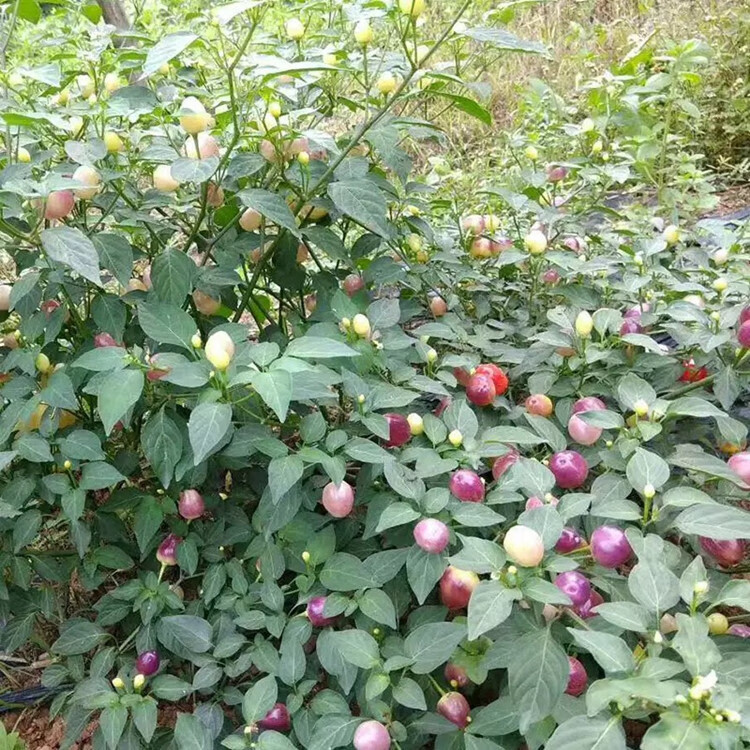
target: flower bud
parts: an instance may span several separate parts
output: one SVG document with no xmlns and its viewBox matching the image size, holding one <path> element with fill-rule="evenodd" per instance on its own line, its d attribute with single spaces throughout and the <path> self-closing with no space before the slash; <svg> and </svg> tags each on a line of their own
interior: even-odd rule
<svg viewBox="0 0 750 750">
<path fill-rule="evenodd" d="M 357 398 L 358 405 L 359 404 L 364 404 L 366 399 L 365 395 L 363 394 L 359 394 Z"/>
<path fill-rule="evenodd" d="M 703 580 L 695 583 L 693 589 L 695 596 L 704 596 L 708 592 L 709 588 L 709 584 L 707 580 Z"/>
<path fill-rule="evenodd" d="M 459 430 L 455 429 L 449 433 L 448 438 L 449 442 L 455 447 L 457 448 L 461 446 L 463 441 L 462 433 Z"/>
<path fill-rule="evenodd" d="M 584 310 L 579 313 L 575 321 L 575 330 L 578 336 L 583 339 L 587 338 L 590 336 L 593 329 L 593 319 L 589 312 Z"/>
<path fill-rule="evenodd" d="M 424 430 L 424 426 L 423 419 L 419 414 L 415 413 L 410 413 L 407 417 L 410 429 L 412 435 L 417 436 L 423 434 Z"/>
<path fill-rule="evenodd" d="M 393 92 L 397 86 L 397 79 L 391 72 L 387 71 L 380 75 L 376 82 L 376 86 L 379 92 L 384 95 L 387 95 Z"/>
<path fill-rule="evenodd" d="M 216 370 L 223 371 L 228 367 L 235 353 L 235 345 L 228 333 L 224 331 L 216 331 L 209 336 L 205 346 L 205 352 L 206 358 Z"/>
<path fill-rule="evenodd" d="M 398 4 L 401 12 L 402 13 L 412 18 L 417 18 L 425 11 L 425 0 L 399 0 Z"/>
<path fill-rule="evenodd" d="M 146 677 L 142 674 L 136 674 L 133 680 L 133 686 L 135 691 L 139 692 L 146 683 Z"/>
<path fill-rule="evenodd" d="M 427 351 L 426 356 L 428 362 L 431 363 L 435 362 L 438 356 L 438 355 L 435 349 L 431 348 L 430 347 Z"/>
<path fill-rule="evenodd" d="M 35 360 L 35 364 L 36 368 L 39 372 L 43 374 L 48 372 L 51 368 L 51 364 L 49 358 L 45 354 L 40 352 L 37 356 Z"/>
<path fill-rule="evenodd" d="M 202 339 L 200 333 L 195 333 L 191 338 L 191 345 L 196 349 L 200 349 L 202 346 Z"/>
<path fill-rule="evenodd" d="M 644 417 L 648 414 L 649 408 L 648 404 L 644 399 L 640 399 L 635 402 L 633 408 L 635 414 L 639 417 Z"/>
<path fill-rule="evenodd" d="M 355 41 L 362 46 L 368 45 L 373 40 L 373 32 L 368 20 L 361 20 L 355 25 L 354 33 Z"/>
<path fill-rule="evenodd" d="M 117 691 L 121 690 L 125 688 L 125 684 L 121 677 L 115 677 L 112 681 L 112 685 Z"/>
<path fill-rule="evenodd" d="M 304 563 L 307 564 L 310 562 L 311 556 L 309 551 L 306 550 L 302 552 L 301 557 Z"/>
<path fill-rule="evenodd" d="M 646 484 L 643 490 L 643 496 L 648 500 L 652 500 L 656 493 L 656 491 L 653 485 L 649 483 L 650 484 Z"/>
<path fill-rule="evenodd" d="M 285 30 L 287 35 L 291 40 L 298 41 L 304 37 L 305 31 L 305 26 L 298 18 L 293 18 L 286 21 L 285 26 Z"/>
<path fill-rule="evenodd" d="M 663 238 L 669 246 L 677 244 L 680 240 L 680 232 L 678 227 L 674 225 L 668 225 L 663 232 Z"/>
<path fill-rule="evenodd" d="M 527 158 L 532 161 L 536 161 L 539 157 L 538 151 L 536 147 L 532 145 L 526 147 L 524 154 Z"/>
<path fill-rule="evenodd" d="M 355 315 L 352 321 L 352 326 L 355 333 L 362 338 L 369 338 L 371 331 L 371 327 L 370 322 L 366 315 L 360 313 Z"/>
</svg>

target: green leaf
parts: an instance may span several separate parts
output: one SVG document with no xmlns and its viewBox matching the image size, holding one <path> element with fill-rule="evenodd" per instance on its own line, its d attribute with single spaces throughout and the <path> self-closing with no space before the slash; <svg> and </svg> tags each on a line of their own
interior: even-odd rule
<svg viewBox="0 0 750 750">
<path fill-rule="evenodd" d="M 617 386 L 617 394 L 619 402 L 623 409 L 632 411 L 637 401 L 644 401 L 650 406 L 656 399 L 656 392 L 647 382 L 633 373 L 627 373 L 619 382 Z"/>
<path fill-rule="evenodd" d="M 491 428 L 483 433 L 482 437 L 483 443 L 497 443 L 501 445 L 537 445 L 543 442 L 543 439 L 526 429 L 521 427 L 505 426 Z"/>
<path fill-rule="evenodd" d="M 692 472 L 702 472 L 714 477 L 725 479 L 741 487 L 745 486 L 739 476 L 727 465 L 726 461 L 704 452 L 700 447 L 689 444 L 676 446 L 676 451 L 669 458 L 669 463 L 687 469 Z"/>
<path fill-rule="evenodd" d="M 747 612 L 750 612 L 750 580 L 745 580 L 735 579 L 727 582 L 717 596 L 714 603 L 732 607 L 739 607 L 743 609 Z"/>
<path fill-rule="evenodd" d="M 632 652 L 623 639 L 609 633 L 571 628 L 567 628 L 575 641 L 580 647 L 589 651 L 593 657 L 607 673 L 630 672 L 636 667 Z"/>
<path fill-rule="evenodd" d="M 28 433 L 22 435 L 14 444 L 14 449 L 22 459 L 35 463 L 52 462 L 54 459 L 47 440 L 37 433 Z"/>
<path fill-rule="evenodd" d="M 126 479 L 116 468 L 105 462 L 92 462 L 84 465 L 82 471 L 79 487 L 85 490 L 95 490 L 108 488 Z"/>
<path fill-rule="evenodd" d="M 128 710 L 123 704 L 115 704 L 104 709 L 99 716 L 99 725 L 107 747 L 113 750 L 117 750 L 122 735 L 128 718 Z"/>
<path fill-rule="evenodd" d="M 41 241 L 46 254 L 50 259 L 66 266 L 97 286 L 101 286 L 99 259 L 96 249 L 91 240 L 78 229 L 65 226 L 42 230 Z"/>
<path fill-rule="evenodd" d="M 297 455 L 290 455 L 285 457 L 275 458 L 270 462 L 268 469 L 268 486 L 274 503 L 276 503 L 300 480 L 304 472 L 304 463 Z"/>
<path fill-rule="evenodd" d="M 370 589 L 359 598 L 358 603 L 360 611 L 374 621 L 394 629 L 397 627 L 396 613 L 394 605 L 391 599 L 385 592 L 380 589 Z"/>
<path fill-rule="evenodd" d="M 126 366 L 129 355 L 125 349 L 118 347 L 104 347 L 93 349 L 83 354 L 74 361 L 71 366 L 97 372 L 105 372 L 111 370 L 121 370 Z"/>
<path fill-rule="evenodd" d="M 92 301 L 91 312 L 92 316 L 97 327 L 103 331 L 110 333 L 117 341 L 122 339 L 126 323 L 127 311 L 126 305 L 119 299 L 112 295 L 100 294 Z"/>
<path fill-rule="evenodd" d="M 138 401 L 142 393 L 145 380 L 143 372 L 139 370 L 127 368 L 109 375 L 103 380 L 99 390 L 98 403 L 99 416 L 104 427 L 105 434 L 109 435 L 115 424 L 124 418 L 127 413 Z"/>
<path fill-rule="evenodd" d="M 71 618 L 64 623 L 58 638 L 51 647 L 52 652 L 64 656 L 72 656 L 86 653 L 102 643 L 108 638 L 108 634 L 99 626 L 81 618 Z"/>
<path fill-rule="evenodd" d="M 392 692 L 393 698 L 396 702 L 405 707 L 423 711 L 427 709 L 426 701 L 424 696 L 424 692 L 417 682 L 407 677 L 402 677 L 397 685 L 393 688 Z"/>
<path fill-rule="evenodd" d="M 625 734 L 619 717 L 613 716 L 594 717 L 576 716 L 559 725 L 545 745 L 545 750 L 627 750 Z"/>
<path fill-rule="evenodd" d="M 192 688 L 190 684 L 183 680 L 172 675 L 166 674 L 160 674 L 155 677 L 151 683 L 151 693 L 157 698 L 163 699 L 174 702 L 181 700 L 192 692 Z"/>
<path fill-rule="evenodd" d="M 141 302 L 138 306 L 138 321 L 145 334 L 159 343 L 182 346 L 192 352 L 191 338 L 197 332 L 197 326 L 189 314 L 176 305 L 162 302 Z"/>
<path fill-rule="evenodd" d="M 143 698 L 141 703 L 137 704 L 131 708 L 131 713 L 134 724 L 141 735 L 146 742 L 150 742 L 157 727 L 157 702 L 149 696 Z"/>
<path fill-rule="evenodd" d="M 33 509 L 25 512 L 15 519 L 13 523 L 12 539 L 13 541 L 13 551 L 16 555 L 25 547 L 33 542 L 36 538 L 42 523 L 42 515 L 39 510 Z"/>
<path fill-rule="evenodd" d="M 388 505 L 383 512 L 378 520 L 376 528 L 376 532 L 381 532 L 388 529 L 408 523 L 420 517 L 420 513 L 413 508 L 412 506 L 405 502 L 396 502 Z"/>
<path fill-rule="evenodd" d="M 36 0 L 19 0 L 17 10 L 18 17 L 36 25 L 42 17 L 41 7 Z"/>
<path fill-rule="evenodd" d="M 61 371 L 58 371 L 53 373 L 40 395 L 41 402 L 45 403 L 54 408 L 77 410 L 79 406 L 71 379 L 67 374 Z"/>
<path fill-rule="evenodd" d="M 172 177 L 181 183 L 203 183 L 210 179 L 215 173 L 219 163 L 218 157 L 214 156 L 206 158 L 182 158 L 178 159 L 171 164 L 170 171 Z"/>
<path fill-rule="evenodd" d="M 535 530 L 542 538 L 545 549 L 550 549 L 556 544 L 563 530 L 563 523 L 562 518 L 554 506 L 547 505 L 537 508 L 532 508 L 523 512 L 518 518 L 518 522 Z"/>
<path fill-rule="evenodd" d="M 252 380 L 252 385 L 268 407 L 273 410 L 282 424 L 286 419 L 291 399 L 293 383 L 291 374 L 287 371 L 282 369 L 276 369 L 268 372 L 260 372 L 253 375 Z"/>
<path fill-rule="evenodd" d="M 659 456 L 638 447 L 626 467 L 626 475 L 632 487 L 642 493 L 645 486 L 651 484 L 657 491 L 669 480 L 670 472 L 667 462 Z"/>
<path fill-rule="evenodd" d="M 244 721 L 248 724 L 254 723 L 263 718 L 276 702 L 278 694 L 278 688 L 275 676 L 269 675 L 256 681 L 250 689 L 245 693 L 242 703 L 242 712 Z"/>
<path fill-rule="evenodd" d="M 594 608 L 593 611 L 607 621 L 618 627 L 636 632 L 645 633 L 654 625 L 653 618 L 649 617 L 649 614 L 647 610 L 634 602 L 609 602 L 601 604 Z"/>
<path fill-rule="evenodd" d="M 174 615 L 160 618 L 156 627 L 156 634 L 159 641 L 169 650 L 180 656 L 191 653 L 206 653 L 212 646 L 212 627 L 204 618 L 188 615 Z"/>
<path fill-rule="evenodd" d="M 508 473 L 529 495 L 535 495 L 538 497 L 543 497 L 555 486 L 555 477 L 549 469 L 538 461 L 534 459 L 527 459 L 522 457 L 516 462 Z"/>
<path fill-rule="evenodd" d="M 440 89 L 430 90 L 434 94 L 453 103 L 458 110 L 473 117 L 488 126 L 492 125 L 492 115 L 488 110 L 476 101 L 468 97 L 463 96 Z"/>
<path fill-rule="evenodd" d="M 392 457 L 390 453 L 373 441 L 363 438 L 354 437 L 345 445 L 344 452 L 352 459 L 363 463 L 380 464 L 384 464 L 390 461 Z"/>
<path fill-rule="evenodd" d="M 505 564 L 506 560 L 505 551 L 493 541 L 457 534 L 463 545 L 463 550 L 449 558 L 451 565 L 463 570 L 467 570 L 482 574 L 486 574 L 501 570 Z"/>
<path fill-rule="evenodd" d="M 506 695 L 478 709 L 476 713 L 472 711 L 472 723 L 467 729 L 468 734 L 490 737 L 507 734 L 517 731 L 519 723 L 518 711 L 511 698 Z"/>
<path fill-rule="evenodd" d="M 408 582 L 419 604 L 423 604 L 436 585 L 446 568 L 446 564 L 442 555 L 428 553 L 415 545 L 409 550 L 406 565 Z"/>
<path fill-rule="evenodd" d="M 163 486 L 169 487 L 173 474 L 182 454 L 183 444 L 182 432 L 172 419 L 166 415 L 166 410 L 162 409 L 151 416 L 143 427 L 141 434 L 141 443 L 145 455 Z"/>
<path fill-rule="evenodd" d="M 92 240 L 98 252 L 100 261 L 102 267 L 111 271 L 122 286 L 126 287 L 132 275 L 133 259 L 133 251 L 131 246 L 125 238 L 113 233 L 101 232 L 93 235 Z"/>
<path fill-rule="evenodd" d="M 271 730 L 265 730 L 258 736 L 257 745 L 260 750 L 296 750 L 296 746 L 284 735 L 279 732 Z"/>
<path fill-rule="evenodd" d="M 705 675 L 721 661 L 721 655 L 717 646 L 709 636 L 708 622 L 704 616 L 698 615 L 691 617 L 685 614 L 676 613 L 678 629 L 670 644 L 671 648 L 679 654 L 692 676 Z"/>
<path fill-rule="evenodd" d="M 690 564 L 683 570 L 679 580 L 679 591 L 681 599 L 690 607 L 693 603 L 695 595 L 695 583 L 707 581 L 708 577 L 704 562 L 702 558 L 699 556 L 694 558 Z"/>
<path fill-rule="evenodd" d="M 65 517 L 71 521 L 75 521 L 79 519 L 84 511 L 86 496 L 85 491 L 78 489 L 72 489 L 64 494 L 61 499 L 61 506 Z"/>
<path fill-rule="evenodd" d="M 156 72 L 163 64 L 168 62 L 178 55 L 198 39 L 197 35 L 189 32 L 181 31 L 166 36 L 148 51 L 145 63 L 143 69 L 145 75 L 149 76 Z"/>
<path fill-rule="evenodd" d="M 107 155 L 107 148 L 103 141 L 99 139 L 92 139 L 85 142 L 72 140 L 66 141 L 64 145 L 65 150 L 70 159 L 80 164 L 91 165 L 103 158 Z"/>
<path fill-rule="evenodd" d="M 194 465 L 198 465 L 217 449 L 231 426 L 232 414 L 232 409 L 229 404 L 205 402 L 198 405 L 192 412 L 188 424 L 188 432 L 194 459 Z"/>
<path fill-rule="evenodd" d="M 569 669 L 568 659 L 563 649 L 556 641 L 549 627 L 527 633 L 515 640 L 508 668 L 508 680 L 510 695 L 515 704 L 519 717 L 520 730 L 524 734 L 531 725 L 550 714 L 563 694 L 568 681 Z"/>
<path fill-rule="evenodd" d="M 384 196 L 375 183 L 365 179 L 360 180 L 348 180 L 329 184 L 328 193 L 339 211 L 376 234 L 387 239 L 393 235 L 393 228 L 387 219 L 387 204 Z"/>
<path fill-rule="evenodd" d="M 654 560 L 644 555 L 631 571 L 628 577 L 628 587 L 633 597 L 641 604 L 649 610 L 655 613 L 664 612 L 672 608 L 680 600 L 679 581 L 675 574 L 667 568 L 664 560 Z"/>
<path fill-rule="evenodd" d="M 512 591 L 504 586 L 498 581 L 489 580 L 481 581 L 471 594 L 468 607 L 468 640 L 474 640 L 488 631 L 505 621 L 511 614 L 513 602 L 520 597 L 520 593 Z"/>
<path fill-rule="evenodd" d="M 153 289 L 157 297 L 163 302 L 181 306 L 192 288 L 192 283 L 196 268 L 194 262 L 184 253 L 171 248 L 157 255 L 153 263 L 151 275 Z M 191 159 L 189 161 L 199 163 L 203 160 L 195 160 Z"/>
<path fill-rule="evenodd" d="M 359 558 L 346 553 L 336 553 L 327 560 L 320 574 L 320 583 L 331 591 L 353 591 L 358 589 L 376 586 L 377 583 Z"/>
<path fill-rule="evenodd" d="M 0 471 L 1 471 L 8 467 L 13 460 L 17 455 L 15 451 L 0 451 Z"/>
<path fill-rule="evenodd" d="M 475 27 L 461 31 L 461 35 L 466 36 L 477 41 L 502 50 L 543 55 L 549 57 L 550 55 L 548 48 L 542 43 L 521 39 L 505 29 L 490 27 Z"/>
<path fill-rule="evenodd" d="M 143 554 L 148 547 L 149 543 L 158 530 L 164 518 L 164 514 L 161 508 L 154 498 L 146 497 L 139 502 L 135 515 L 134 524 L 134 532 L 139 548 Z"/>
<path fill-rule="evenodd" d="M 269 221 L 288 230 L 295 235 L 299 234 L 296 218 L 281 195 L 264 189 L 247 189 L 239 192 L 238 197 L 242 204 L 257 211 Z"/>
<path fill-rule="evenodd" d="M 458 622 L 440 622 L 424 624 L 418 627 L 408 635 L 404 642 L 404 654 L 412 660 L 411 671 L 415 674 L 428 674 L 449 660 L 457 646 L 466 636 L 466 626 Z"/>
<path fill-rule="evenodd" d="M 708 505 L 702 504 L 692 506 L 682 511 L 675 519 L 673 524 L 677 529 L 686 534 L 696 534 L 718 540 L 750 539 L 750 512 L 734 507 L 719 505 Z"/>
<path fill-rule="evenodd" d="M 726 416 L 722 411 L 708 401 L 699 397 L 691 396 L 678 399 L 669 404 L 667 411 L 667 415 L 673 415 L 690 416 L 700 418 L 713 418 Z"/>
<path fill-rule="evenodd" d="M 334 339 L 310 336 L 306 336 L 291 341 L 284 353 L 287 356 L 295 357 L 303 359 L 325 359 L 343 357 L 352 357 L 361 356 L 358 352 L 341 342 Z"/>
<path fill-rule="evenodd" d="M 177 718 L 174 730 L 174 739 L 176 746 L 180 750 L 213 750 L 214 745 L 212 736 L 208 727 L 195 715 L 180 713 Z"/>
<path fill-rule="evenodd" d="M 524 418 L 543 440 L 549 444 L 553 451 L 557 452 L 565 450 L 567 446 L 567 438 L 550 420 L 538 415 L 524 413 Z"/>
<path fill-rule="evenodd" d="M 365 631 L 354 629 L 332 632 L 332 641 L 345 661 L 363 669 L 371 669 L 380 662 L 380 654 L 377 642 L 370 634 Z"/>
<path fill-rule="evenodd" d="M 644 736 L 641 745 L 641 750 L 708 750 L 712 747 L 711 740 L 711 735 L 708 728 L 697 722 L 673 713 L 663 713 L 659 722 L 650 727 Z"/>
<path fill-rule="evenodd" d="M 551 582 L 541 578 L 533 577 L 524 580 L 521 584 L 521 589 L 525 597 L 537 601 L 548 604 L 559 604 L 571 606 L 571 602 L 570 598 Z"/>
</svg>

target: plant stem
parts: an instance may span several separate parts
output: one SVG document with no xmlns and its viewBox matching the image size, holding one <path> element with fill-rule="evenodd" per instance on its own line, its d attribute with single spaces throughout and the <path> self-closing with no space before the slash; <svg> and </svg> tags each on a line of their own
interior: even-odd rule
<svg viewBox="0 0 750 750">
<path fill-rule="evenodd" d="M 20 0 L 15 0 L 9 24 L 2 43 L 0 47 L 0 69 L 7 73 L 7 62 L 6 53 L 16 24 Z M 11 129 L 9 124 L 6 122 L 5 131 L 5 139 L 7 163 L 8 165 L 12 164 L 12 159 L 13 155 Z M 6 80 L 4 88 L 4 97 L 7 102 L 8 99 L 8 84 Z"/>
</svg>

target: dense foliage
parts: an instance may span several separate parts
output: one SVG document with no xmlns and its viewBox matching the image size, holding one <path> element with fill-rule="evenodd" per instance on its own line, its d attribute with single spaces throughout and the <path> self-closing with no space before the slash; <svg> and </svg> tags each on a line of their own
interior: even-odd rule
<svg viewBox="0 0 750 750">
<path fill-rule="evenodd" d="M 0 526 L 2 649 L 24 657 L 50 656 L 41 683 L 56 692 L 50 711 L 66 717 L 68 748 L 95 718 L 94 748 L 329 748 L 621 750 L 627 747 L 735 750 L 750 742 L 750 584 L 748 568 L 750 453 L 746 451 L 750 365 L 750 248 L 743 225 L 692 219 L 710 203 L 711 183 L 684 134 L 697 108 L 689 94 L 710 52 L 696 39 L 666 50 L 638 49 L 612 76 L 588 82 L 588 107 L 581 113 L 538 83 L 528 92 L 524 127 L 510 136 L 509 160 L 472 192 L 443 159 L 433 159 L 427 180 L 414 179 L 413 143 L 439 143 L 439 129 L 421 114 L 447 106 L 486 123 L 491 117 L 460 78 L 462 63 L 486 47 L 504 54 L 545 54 L 544 46 L 472 17 L 469 1 L 446 20 L 421 0 L 369 4 L 301 3 L 282 12 L 262 0 L 239 0 L 153 40 L 149 14 L 127 35 L 62 10 L 44 22 L 66 34 L 50 60 L 6 71 L 0 221 L 9 278 L 0 291 L 3 322 Z M 40 16 L 34 0 L 15 0 L 6 17 L 6 35 Z M 164 720 L 168 704 L 177 704 L 177 721 Z"/>
</svg>

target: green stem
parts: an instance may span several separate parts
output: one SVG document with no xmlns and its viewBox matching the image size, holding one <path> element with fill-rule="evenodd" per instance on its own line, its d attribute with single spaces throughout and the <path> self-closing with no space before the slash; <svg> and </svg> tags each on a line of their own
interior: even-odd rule
<svg viewBox="0 0 750 750">
<path fill-rule="evenodd" d="M 431 675 L 428 675 L 428 678 L 432 685 L 438 693 L 442 696 L 443 696 L 447 693 L 446 692 L 436 681 Z"/>
</svg>

